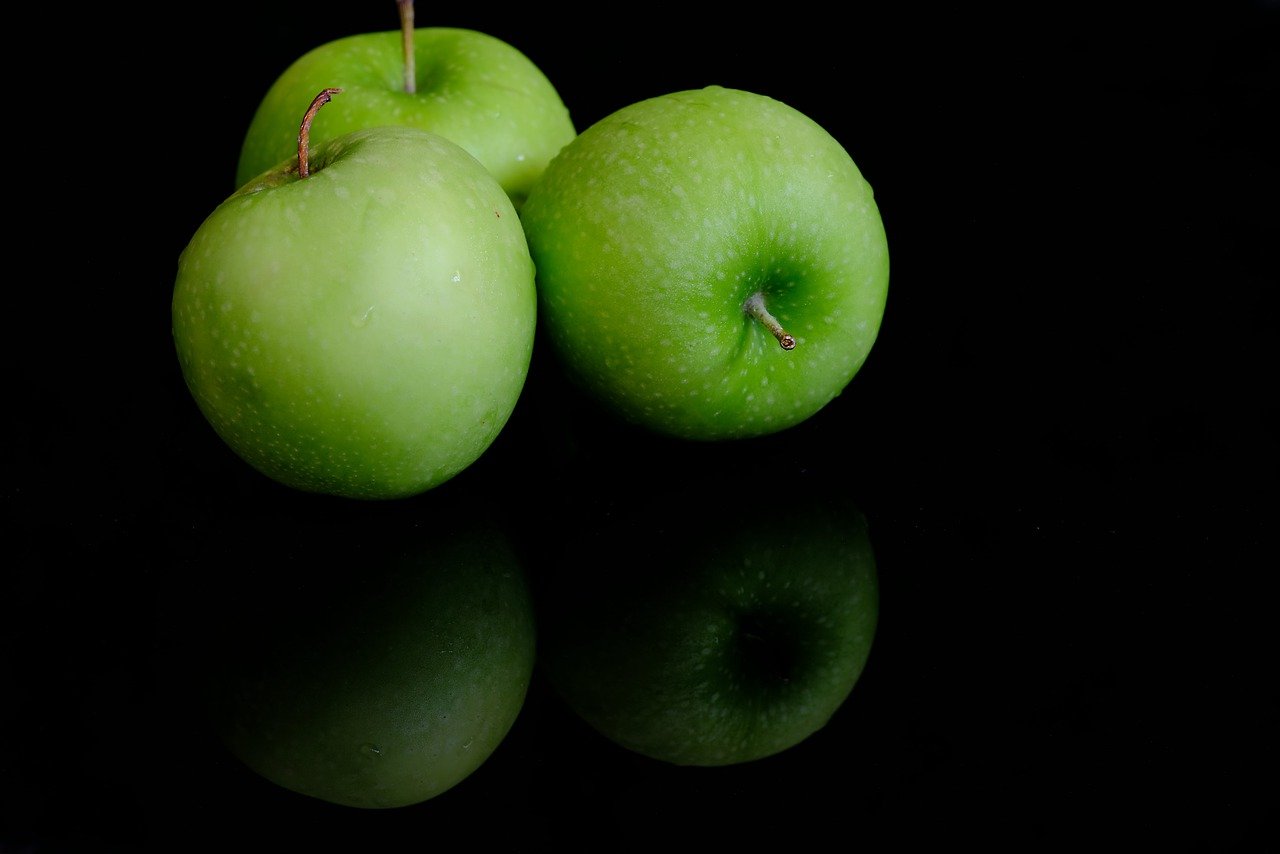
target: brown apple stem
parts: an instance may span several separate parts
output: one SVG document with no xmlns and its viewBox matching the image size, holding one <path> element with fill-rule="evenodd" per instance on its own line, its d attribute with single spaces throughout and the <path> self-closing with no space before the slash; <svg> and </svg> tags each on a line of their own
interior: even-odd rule
<svg viewBox="0 0 1280 854">
<path fill-rule="evenodd" d="M 404 92 L 412 94 L 416 92 L 414 48 L 414 7 L 413 0 L 397 0 L 400 15 L 402 35 L 404 60 Z"/>
<path fill-rule="evenodd" d="M 298 170 L 300 180 L 308 177 L 310 173 L 308 160 L 309 156 L 308 149 L 310 129 L 315 116 L 321 107 L 329 102 L 332 96 L 342 92 L 342 88 L 325 88 L 312 101 L 302 121 L 298 137 Z"/>
<path fill-rule="evenodd" d="M 757 291 L 743 303 L 743 311 L 753 317 L 768 329 L 778 341 L 783 350 L 793 350 L 796 346 L 796 340 L 784 330 L 780 323 L 765 307 L 763 292 Z"/>
</svg>

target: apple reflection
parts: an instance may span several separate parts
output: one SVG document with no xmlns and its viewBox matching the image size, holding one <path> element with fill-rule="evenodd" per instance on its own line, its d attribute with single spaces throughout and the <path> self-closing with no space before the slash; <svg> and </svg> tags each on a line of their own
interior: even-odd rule
<svg viewBox="0 0 1280 854">
<path fill-rule="evenodd" d="M 808 487 L 774 503 L 751 505 L 742 496 L 762 490 L 757 481 L 692 487 L 687 484 L 652 507 L 631 513 L 565 556 L 540 600 L 540 663 L 554 689 L 577 714 L 607 738 L 637 753 L 680 765 L 728 765 L 762 758 L 791 748 L 823 727 L 850 695 L 868 658 L 877 623 L 879 601 L 876 568 L 865 516 L 837 490 Z"/>
<path fill-rule="evenodd" d="M 326 801 L 362 808 L 398 807 L 425 801 L 456 785 L 483 764 L 505 737 L 522 708 L 534 666 L 534 618 L 529 590 L 513 549 L 498 527 L 475 522 L 476 514 L 463 511 L 421 520 L 398 513 L 340 514 L 303 523 L 263 525 L 263 536 L 250 543 L 228 542 L 222 549 L 222 581 L 213 592 L 219 627 L 209 639 L 207 702 L 216 730 L 231 752 L 257 773 L 283 787 Z"/>
</svg>

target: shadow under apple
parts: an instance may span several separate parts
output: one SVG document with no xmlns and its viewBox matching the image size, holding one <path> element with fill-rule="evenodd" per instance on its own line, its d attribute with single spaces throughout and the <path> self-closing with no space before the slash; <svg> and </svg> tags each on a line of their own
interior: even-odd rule
<svg viewBox="0 0 1280 854">
<path fill-rule="evenodd" d="M 761 488 L 758 480 L 736 482 L 731 479 L 700 487 L 685 485 L 653 507 L 636 509 L 568 553 L 539 590 L 540 665 L 552 687 L 575 712 L 601 734 L 631 751 L 679 765 L 728 765 L 762 758 L 791 748 L 822 728 L 849 696 L 867 661 L 877 623 L 879 602 L 876 566 L 864 515 L 837 491 L 812 485 L 768 506 L 742 500 Z"/>
<path fill-rule="evenodd" d="M 455 786 L 482 765 L 504 739 L 522 709 L 534 665 L 535 624 L 530 593 L 516 554 L 501 530 L 465 511 L 412 520 L 403 506 L 395 514 L 340 514 L 292 525 L 263 524 L 262 535 L 221 545 L 224 573 L 203 611 L 216 621 L 204 642 L 207 669 L 203 695 L 215 730 L 233 754 L 260 775 L 285 788 L 329 802 L 363 808 L 400 807 L 428 800 Z"/>
</svg>

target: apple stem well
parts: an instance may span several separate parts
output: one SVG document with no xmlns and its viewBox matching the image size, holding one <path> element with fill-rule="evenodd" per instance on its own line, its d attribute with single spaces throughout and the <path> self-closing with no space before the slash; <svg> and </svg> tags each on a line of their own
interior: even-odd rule
<svg viewBox="0 0 1280 854">
<path fill-rule="evenodd" d="M 767 328 L 778 341 L 783 350 L 793 350 L 796 346 L 796 339 L 785 331 L 778 320 L 769 312 L 765 305 L 763 292 L 757 291 L 746 300 L 743 305 L 744 312 L 754 318 Z"/>
<path fill-rule="evenodd" d="M 301 123 L 298 138 L 298 171 L 300 179 L 305 179 L 310 175 L 308 150 L 310 129 L 313 121 L 320 108 L 329 102 L 333 96 L 342 92 L 342 88 L 326 88 L 316 95 L 305 114 Z"/>
<path fill-rule="evenodd" d="M 404 92 L 411 94 L 416 93 L 414 48 L 414 5 L 413 0 L 397 0 L 401 24 L 404 60 Z"/>
</svg>

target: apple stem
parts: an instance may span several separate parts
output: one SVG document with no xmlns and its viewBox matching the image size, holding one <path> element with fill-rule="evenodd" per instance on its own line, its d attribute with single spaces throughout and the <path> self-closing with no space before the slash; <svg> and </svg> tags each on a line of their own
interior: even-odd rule
<svg viewBox="0 0 1280 854">
<path fill-rule="evenodd" d="M 757 291 L 743 303 L 743 311 L 753 317 L 766 327 L 778 341 L 782 349 L 790 351 L 796 347 L 796 340 L 784 330 L 780 323 L 765 307 L 763 292 Z"/>
<path fill-rule="evenodd" d="M 414 7 L 413 0 L 397 0 L 400 15 L 402 35 L 404 60 L 404 92 L 411 94 L 416 93 L 414 48 Z"/>
<path fill-rule="evenodd" d="M 332 96 L 342 92 L 342 88 L 325 88 L 312 101 L 302 121 L 298 137 L 298 171 L 300 180 L 309 177 L 308 147 L 311 124 L 320 108 L 331 100 Z"/>
</svg>

